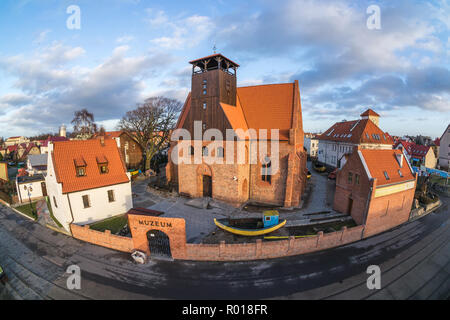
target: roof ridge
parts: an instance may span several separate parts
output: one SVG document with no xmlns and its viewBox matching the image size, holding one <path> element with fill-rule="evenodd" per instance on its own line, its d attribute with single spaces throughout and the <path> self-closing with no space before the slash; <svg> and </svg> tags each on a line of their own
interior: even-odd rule
<svg viewBox="0 0 450 320">
<path fill-rule="evenodd" d="M 294 82 L 284 82 L 282 83 L 277 83 L 265 84 L 253 85 L 247 86 L 243 86 L 237 87 L 238 89 L 241 88 L 259 87 L 264 86 L 282 85 L 292 84 L 293 86 Z"/>
</svg>

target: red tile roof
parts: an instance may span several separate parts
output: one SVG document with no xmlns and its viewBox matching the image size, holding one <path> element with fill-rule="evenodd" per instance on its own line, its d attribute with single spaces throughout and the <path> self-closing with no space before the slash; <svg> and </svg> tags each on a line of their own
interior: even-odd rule
<svg viewBox="0 0 450 320">
<path fill-rule="evenodd" d="M 112 185 L 129 182 L 129 180 L 123 160 L 120 155 L 116 142 L 111 139 L 104 140 L 104 146 L 102 146 L 100 141 L 95 138 L 90 140 L 76 140 L 72 141 L 54 142 L 54 148 L 52 155 L 57 181 L 62 184 L 62 189 L 63 193 L 69 193 Z M 98 165 L 97 159 L 108 159 L 108 172 L 101 175 Z M 81 164 L 86 163 L 86 176 L 77 177 L 75 163 Z"/>
<path fill-rule="evenodd" d="M 46 147 L 48 147 L 48 143 L 51 141 L 52 142 L 61 141 L 65 141 L 69 140 L 65 137 L 59 136 L 49 136 L 43 143 L 41 146 Z"/>
<path fill-rule="evenodd" d="M 246 120 L 248 128 L 257 129 L 279 129 L 280 140 L 285 140 L 289 139 L 289 131 L 292 127 L 294 95 L 294 83 L 285 83 L 281 84 L 276 84 L 241 87 L 237 88 L 237 97 L 242 108 L 244 116 Z"/>
<path fill-rule="evenodd" d="M 407 159 L 403 158 L 403 164 L 401 168 L 396 157 L 397 154 L 404 154 L 399 150 L 363 149 L 360 150 L 366 163 L 371 176 L 377 179 L 377 185 L 384 185 L 403 182 L 415 179 L 414 173 L 411 170 L 407 162 Z M 386 179 L 384 172 L 388 175 L 389 179 Z M 400 169 L 402 176 L 398 173 Z"/>
<path fill-rule="evenodd" d="M 228 105 L 224 103 L 219 103 L 233 128 L 234 129 L 256 129 L 258 134 L 260 129 L 268 129 L 267 138 L 270 139 L 270 129 L 279 129 L 279 140 L 289 140 L 289 131 L 292 127 L 294 113 L 295 83 L 285 83 L 283 84 L 275 84 L 241 87 L 237 87 L 237 93 L 236 106 Z M 177 128 L 182 128 L 191 107 L 191 93 L 189 93 L 177 124 Z"/>
<path fill-rule="evenodd" d="M 396 148 L 400 145 L 402 145 L 407 153 L 411 156 L 417 158 L 424 158 L 428 152 L 430 148 L 429 146 L 417 145 L 417 144 L 413 142 L 408 142 L 403 140 L 399 140 L 394 147 L 395 148 Z"/>
<path fill-rule="evenodd" d="M 342 142 L 347 142 L 357 144 L 367 143 L 392 145 L 394 142 L 390 135 L 384 132 L 372 121 L 368 119 L 360 119 L 362 120 L 345 121 L 336 123 L 317 138 L 320 140 L 326 140 Z"/>
<path fill-rule="evenodd" d="M 361 117 L 368 116 L 375 116 L 380 117 L 380 115 L 376 113 L 376 112 L 369 108 L 369 109 L 364 112 L 360 115 Z"/>
</svg>

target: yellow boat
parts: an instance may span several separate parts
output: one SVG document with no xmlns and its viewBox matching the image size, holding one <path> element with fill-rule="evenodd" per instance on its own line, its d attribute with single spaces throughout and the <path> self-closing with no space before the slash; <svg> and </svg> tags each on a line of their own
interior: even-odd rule
<svg viewBox="0 0 450 320">
<path fill-rule="evenodd" d="M 267 234 L 272 232 L 282 227 L 286 224 L 286 220 L 283 220 L 279 223 L 278 224 L 267 227 L 256 229 L 247 229 L 232 227 L 227 223 L 226 219 L 220 219 L 220 221 L 215 218 L 214 219 L 214 223 L 220 228 L 231 233 L 244 236 L 257 236 Z"/>
</svg>

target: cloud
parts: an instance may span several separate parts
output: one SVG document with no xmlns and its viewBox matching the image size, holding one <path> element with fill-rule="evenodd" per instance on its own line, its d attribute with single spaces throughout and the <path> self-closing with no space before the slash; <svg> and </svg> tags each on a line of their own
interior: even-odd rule
<svg viewBox="0 0 450 320">
<path fill-rule="evenodd" d="M 142 101 L 142 93 L 146 87 L 143 80 L 153 77 L 173 61 L 170 55 L 166 53 L 157 53 L 133 56 L 129 56 L 129 47 L 125 45 L 116 47 L 109 56 L 100 63 L 92 68 L 88 68 L 66 63 L 78 56 L 80 52 L 77 48 L 67 47 L 61 53 L 63 57 L 55 61 L 53 54 L 61 48 L 50 47 L 29 58 L 21 56 L 8 57 L 0 59 L 0 68 L 16 78 L 15 87 L 23 92 L 23 94 L 10 94 L 0 97 L 0 104 L 12 106 L 6 113 L 0 116 L 0 122 L 7 124 L 5 131 L 22 130 L 26 127 L 28 133 L 34 133 L 50 131 L 62 123 L 70 123 L 75 110 L 86 108 L 94 113 L 96 120 L 108 125 L 110 120 L 121 118 L 126 111 Z"/>
<path fill-rule="evenodd" d="M 191 48 L 196 46 L 201 43 L 204 39 L 208 38 L 214 28 L 214 23 L 210 17 L 198 15 L 194 15 L 187 17 L 169 19 L 164 11 L 155 11 L 149 8 L 147 11 L 151 17 L 148 20 L 150 27 L 160 31 L 165 35 L 150 40 L 151 43 L 159 47 L 166 49 L 176 49 Z"/>
</svg>

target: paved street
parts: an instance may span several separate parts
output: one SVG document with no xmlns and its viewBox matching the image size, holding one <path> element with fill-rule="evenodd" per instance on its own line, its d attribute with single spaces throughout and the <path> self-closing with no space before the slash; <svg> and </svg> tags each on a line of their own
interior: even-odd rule
<svg viewBox="0 0 450 320">
<path fill-rule="evenodd" d="M 432 299 L 449 297 L 450 285 L 449 199 L 444 199 L 444 205 L 434 213 L 390 231 L 359 242 L 338 248 L 310 254 L 267 261 L 256 261 L 232 263 L 167 261 L 152 261 L 146 265 L 135 265 L 126 254 L 99 247 L 70 238 L 20 217 L 4 206 L 0 206 L 0 263 L 8 273 L 9 281 L 7 288 L 0 288 L 0 297 L 20 299 L 180 299 L 226 299 L 263 298 L 298 299 Z M 379 265 L 382 272 L 382 290 L 368 290 L 366 286 L 366 267 L 373 264 Z M 81 290 L 66 290 L 66 269 L 71 263 L 80 266 L 82 275 Z"/>
</svg>

